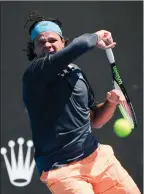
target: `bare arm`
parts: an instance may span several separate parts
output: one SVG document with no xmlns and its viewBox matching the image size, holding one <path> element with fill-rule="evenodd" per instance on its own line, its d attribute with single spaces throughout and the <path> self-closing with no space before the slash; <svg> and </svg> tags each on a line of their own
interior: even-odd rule
<svg viewBox="0 0 144 194">
<path fill-rule="evenodd" d="M 96 108 L 90 111 L 90 115 L 91 123 L 93 128 L 100 128 L 109 121 L 112 117 L 115 111 L 118 104 L 119 104 L 126 100 L 125 99 L 122 93 L 118 90 L 115 90 L 115 89 L 107 93 L 106 97 L 106 101 L 103 103 L 97 105 Z"/>
<path fill-rule="evenodd" d="M 108 122 L 112 117 L 116 109 L 117 105 L 108 101 L 105 101 L 105 102 L 98 105 L 97 104 L 97 108 L 95 110 L 91 110 L 90 113 L 91 123 L 93 128 L 100 128 Z"/>
</svg>

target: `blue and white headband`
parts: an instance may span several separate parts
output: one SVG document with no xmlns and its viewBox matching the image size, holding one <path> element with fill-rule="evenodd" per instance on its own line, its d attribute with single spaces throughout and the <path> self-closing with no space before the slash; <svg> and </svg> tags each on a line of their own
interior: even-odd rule
<svg viewBox="0 0 144 194">
<path fill-rule="evenodd" d="M 42 21 L 38 23 L 34 28 L 31 33 L 31 40 L 33 41 L 38 34 L 39 36 L 39 33 L 44 32 L 53 31 L 51 32 L 56 32 L 59 36 L 63 37 L 62 34 L 62 32 L 60 28 L 56 23 L 49 21 Z"/>
</svg>

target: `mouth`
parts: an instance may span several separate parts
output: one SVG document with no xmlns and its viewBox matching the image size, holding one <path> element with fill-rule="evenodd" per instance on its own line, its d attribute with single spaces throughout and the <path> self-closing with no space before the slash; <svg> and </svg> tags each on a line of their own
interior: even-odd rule
<svg viewBox="0 0 144 194">
<path fill-rule="evenodd" d="M 42 51 L 45 53 L 53 53 L 55 51 L 53 50 L 47 50 L 49 49 Z"/>
<path fill-rule="evenodd" d="M 56 52 L 54 51 L 49 51 L 48 53 L 52 54 Z"/>
</svg>

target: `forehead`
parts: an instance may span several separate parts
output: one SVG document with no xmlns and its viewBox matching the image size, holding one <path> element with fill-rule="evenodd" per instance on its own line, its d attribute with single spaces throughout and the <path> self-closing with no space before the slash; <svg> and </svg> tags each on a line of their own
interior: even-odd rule
<svg viewBox="0 0 144 194">
<path fill-rule="evenodd" d="M 36 37 L 35 41 L 36 39 L 36 41 L 40 39 L 44 39 L 53 38 L 60 39 L 60 36 L 55 32 L 42 32 Z"/>
</svg>

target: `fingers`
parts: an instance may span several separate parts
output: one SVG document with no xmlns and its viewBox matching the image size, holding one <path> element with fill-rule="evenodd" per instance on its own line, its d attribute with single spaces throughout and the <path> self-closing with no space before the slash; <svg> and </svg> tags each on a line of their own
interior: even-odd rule
<svg viewBox="0 0 144 194">
<path fill-rule="evenodd" d="M 105 30 L 99 30 L 101 31 L 97 31 L 96 33 L 98 36 L 98 41 L 106 39 L 106 38 L 111 36 L 111 33 Z"/>
<path fill-rule="evenodd" d="M 110 32 L 108 33 L 103 33 L 105 34 L 103 40 L 104 41 L 106 46 L 105 45 L 106 50 L 108 48 L 114 48 L 116 44 L 116 42 L 113 42 L 113 39 L 111 33 Z"/>
<path fill-rule="evenodd" d="M 98 47 L 96 48 L 105 49 L 103 50 L 110 48 L 114 48 L 116 44 L 116 42 L 111 43 L 110 45 L 106 45 L 106 44 L 102 39 L 101 41 L 97 42 L 96 46 Z"/>
<path fill-rule="evenodd" d="M 126 100 L 122 92 L 119 90 L 114 89 L 114 90 L 111 91 L 107 93 L 106 98 L 109 102 L 116 104 L 120 104 L 126 101 Z"/>
<path fill-rule="evenodd" d="M 111 32 L 104 30 L 99 30 L 101 31 L 97 31 L 96 34 L 97 34 L 99 38 L 98 37 L 98 41 L 96 45 L 97 47 L 103 49 L 114 48 L 116 44 L 116 42 L 113 42 L 113 38 L 112 37 Z"/>
<path fill-rule="evenodd" d="M 109 92 L 107 92 L 106 98 L 108 101 L 111 97 L 111 93 Z"/>
<path fill-rule="evenodd" d="M 103 39 L 105 42 L 112 43 L 113 41 L 113 39 L 111 33 L 110 32 L 108 33 L 104 33 L 104 35 Z"/>
<path fill-rule="evenodd" d="M 107 47 L 104 41 L 103 40 L 99 40 L 101 41 L 97 42 L 96 46 L 101 49 L 106 49 Z"/>
<path fill-rule="evenodd" d="M 116 46 L 116 42 L 114 42 L 112 43 L 107 46 L 105 46 L 105 49 L 112 48 L 114 48 Z"/>
</svg>

